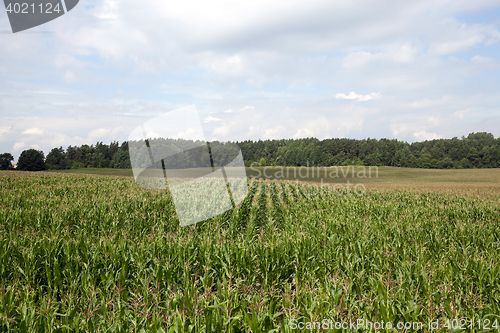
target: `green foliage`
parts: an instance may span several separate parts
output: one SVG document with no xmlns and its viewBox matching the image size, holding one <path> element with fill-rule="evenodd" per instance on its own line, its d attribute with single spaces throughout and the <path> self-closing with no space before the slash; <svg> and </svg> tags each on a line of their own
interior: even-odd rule
<svg viewBox="0 0 500 333">
<path fill-rule="evenodd" d="M 260 160 L 273 161 L 272 165 L 291 166 L 321 166 L 350 165 L 387 166 L 446 169 L 451 168 L 500 168 L 500 138 L 495 139 L 491 133 L 471 133 L 468 137 L 434 140 L 422 142 L 408 143 L 395 140 L 383 139 L 378 140 L 374 139 L 359 140 L 349 139 L 326 139 L 321 141 L 313 138 L 282 140 L 249 141 L 237 142 L 242 150 L 246 166 L 250 166 L 251 162 Z"/>
<path fill-rule="evenodd" d="M 131 168 L 130 158 L 129 155 L 128 151 L 125 151 L 121 150 L 117 152 L 114 154 L 113 159 L 109 165 L 113 168 L 124 169 Z"/>
<path fill-rule="evenodd" d="M 416 142 L 411 144 L 393 139 L 368 139 L 364 140 L 342 139 L 326 139 L 321 141 L 314 138 L 279 140 L 251 141 L 235 142 L 241 148 L 246 168 L 252 165 L 269 166 L 346 166 L 350 165 L 385 166 L 441 169 L 460 168 L 500 168 L 500 138 L 495 139 L 491 133 L 471 133 L 467 137 Z M 52 149 L 48 155 L 46 163 L 49 169 L 110 168 L 127 169 L 131 168 L 128 142 L 112 142 L 109 146 L 98 141 L 95 145 L 69 146 L 65 152 L 62 147 Z M 184 151 L 183 158 L 169 159 L 165 161 L 165 168 L 194 167 L 206 167 L 211 157 L 205 149 L 192 149 L 194 141 L 177 139 L 154 139 L 156 148 L 164 146 L 171 151 Z M 234 144 L 214 141 L 210 143 L 211 152 L 217 156 L 216 166 L 225 165 L 234 159 L 238 152 Z M 149 166 L 151 160 L 147 158 L 143 161 L 133 162 Z M 140 154 L 141 158 L 149 154 Z"/>
<path fill-rule="evenodd" d="M 71 169 L 80 169 L 85 168 L 85 165 L 83 163 L 79 162 L 73 162 L 71 165 Z"/>
<path fill-rule="evenodd" d="M 94 168 L 112 168 L 111 163 L 115 155 L 119 151 L 129 151 L 125 141 L 120 148 L 119 142 L 113 142 L 109 145 L 98 142 L 94 145 L 83 145 L 80 147 L 69 146 L 65 152 L 61 151 L 64 155 L 64 163 L 65 161 L 64 169 Z"/>
<path fill-rule="evenodd" d="M 57 170 L 66 169 L 67 167 L 67 162 L 66 155 L 64 150 L 61 146 L 60 148 L 53 148 L 49 153 L 46 158 L 45 162 L 47 169 L 52 170 Z"/>
<path fill-rule="evenodd" d="M 14 157 L 9 153 L 2 153 L 4 154 L 0 154 L 0 170 L 9 170 L 13 169 L 13 165 L 12 163 L 14 159 Z"/>
<path fill-rule="evenodd" d="M 175 214 L 174 202 L 166 191 L 140 189 L 131 178 L 80 175 L 8 173 L 0 173 L 0 324 L 0 332 L 266 332 L 273 330 L 291 333 L 291 319 L 304 322 L 328 319 L 339 321 L 361 318 L 373 321 L 405 322 L 460 318 L 485 319 L 500 315 L 500 237 L 498 195 L 490 201 L 480 197 L 445 193 L 424 193 L 399 191 L 367 192 L 363 197 L 345 189 L 327 192 L 312 186 L 297 184 L 256 182 L 250 183 L 251 195 L 235 210 L 196 225 L 181 228 Z M 234 228 L 248 219 L 256 228 Z M 444 328 L 435 332 L 449 332 Z"/>
<path fill-rule="evenodd" d="M 45 169 L 45 161 L 44 152 L 33 149 L 29 149 L 22 152 L 18 160 L 17 169 L 21 171 L 40 171 Z"/>
</svg>

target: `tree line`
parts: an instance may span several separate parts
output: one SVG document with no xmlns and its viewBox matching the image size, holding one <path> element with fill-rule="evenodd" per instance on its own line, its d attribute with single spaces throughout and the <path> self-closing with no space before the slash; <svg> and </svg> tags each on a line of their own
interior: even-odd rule
<svg viewBox="0 0 500 333">
<path fill-rule="evenodd" d="M 15 170 L 28 171 L 55 170 L 66 169 L 95 168 L 115 168 L 124 169 L 131 168 L 129 153 L 128 144 L 125 140 L 121 145 L 117 142 L 112 142 L 108 145 L 98 141 L 95 145 L 69 146 L 66 150 L 61 147 L 52 149 L 45 157 L 43 152 L 35 149 L 30 149 L 23 151 L 20 155 Z M 6 170 L 14 168 L 13 164 L 14 158 L 10 153 L 5 153 L 0 156 L 0 169 Z"/>
<path fill-rule="evenodd" d="M 500 168 L 500 138 L 495 138 L 492 133 L 481 132 L 479 133 L 471 133 L 467 137 L 447 139 L 439 139 L 420 142 L 409 143 L 395 139 L 366 139 L 360 140 L 339 138 L 320 140 L 313 138 L 284 140 L 246 141 L 238 143 L 242 150 L 245 160 L 248 165 L 253 161 L 257 161 L 261 164 L 287 166 L 308 166 L 363 165 L 445 169 L 456 168 Z"/>
<path fill-rule="evenodd" d="M 470 133 L 467 137 L 447 139 L 441 139 L 410 143 L 393 139 L 366 139 L 360 140 L 339 138 L 320 140 L 315 138 L 247 141 L 235 142 L 241 149 L 246 166 L 319 166 L 354 165 L 387 166 L 442 169 L 481 168 L 500 168 L 500 138 L 495 138 L 490 132 Z M 129 149 L 129 142 L 105 144 L 98 141 L 95 145 L 70 146 L 65 150 L 61 147 L 52 149 L 45 159 L 43 152 L 32 149 L 22 151 L 17 164 L 17 170 L 45 170 L 92 168 L 131 168 Z M 175 162 L 189 167 L 206 166 L 208 159 L 213 159 L 212 155 L 223 156 L 223 160 L 228 162 L 235 153 L 233 143 L 210 142 L 211 150 L 208 154 L 193 141 L 168 139 L 155 139 L 161 141 L 161 145 L 170 151 L 180 152 L 191 146 L 191 150 L 183 154 L 182 159 L 177 158 Z M 0 169 L 12 169 L 12 163 L 14 159 L 10 153 L 0 154 Z M 174 168 L 178 164 L 171 164 Z"/>
</svg>

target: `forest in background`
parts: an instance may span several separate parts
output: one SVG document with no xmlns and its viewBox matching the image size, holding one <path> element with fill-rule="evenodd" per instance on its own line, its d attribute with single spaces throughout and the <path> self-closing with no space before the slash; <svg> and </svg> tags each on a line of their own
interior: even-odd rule
<svg viewBox="0 0 500 333">
<path fill-rule="evenodd" d="M 500 137 L 496 139 L 492 133 L 481 132 L 470 134 L 466 137 L 409 143 L 395 139 L 365 139 L 361 140 L 340 138 L 320 140 L 315 138 L 248 141 L 235 142 L 241 149 L 246 166 L 320 166 L 353 165 L 386 166 L 441 169 L 484 168 L 500 168 Z M 39 151 L 37 168 L 48 169 L 111 168 L 130 169 L 129 142 L 105 144 L 99 141 L 94 145 L 70 146 L 65 150 L 61 147 L 52 149 L 46 157 Z M 212 153 L 234 156 L 234 143 L 212 142 Z M 185 147 L 187 140 L 161 139 L 164 145 L 171 147 Z M 37 153 L 32 149 L 23 152 L 19 158 L 18 167 L 23 165 L 23 154 L 32 160 Z M 0 155 L 0 169 L 8 168 L 9 153 Z M 193 156 L 192 167 L 196 167 L 200 157 L 195 161 Z M 186 158 L 190 158 L 188 153 Z"/>
</svg>

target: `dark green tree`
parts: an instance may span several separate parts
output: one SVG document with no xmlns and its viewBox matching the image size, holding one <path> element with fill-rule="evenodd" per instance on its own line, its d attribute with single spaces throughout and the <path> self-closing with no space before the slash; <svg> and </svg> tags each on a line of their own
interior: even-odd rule
<svg viewBox="0 0 500 333">
<path fill-rule="evenodd" d="M 9 153 L 5 153 L 0 155 L 0 170 L 9 170 L 13 169 L 13 165 L 12 163 L 14 159 L 14 157 Z"/>
<path fill-rule="evenodd" d="M 45 169 L 45 161 L 44 152 L 33 149 L 29 149 L 22 152 L 18 160 L 17 169 L 23 171 L 40 171 Z"/>
<path fill-rule="evenodd" d="M 404 147 L 395 152 L 394 159 L 394 165 L 398 167 L 406 167 L 410 166 L 411 161 L 410 157 L 412 156 L 410 150 L 408 146 L 404 146 Z"/>
<path fill-rule="evenodd" d="M 278 166 L 326 166 L 345 165 L 390 166 L 426 168 L 500 168 L 500 138 L 495 138 L 491 133 L 471 133 L 467 137 L 433 140 L 409 143 L 392 139 L 372 139 L 358 140 L 343 138 L 319 140 L 315 138 L 245 141 L 235 143 L 241 148 L 245 165 L 249 166 L 254 162 L 259 163 L 261 159 L 266 161 L 265 165 Z M 128 142 L 113 142 L 109 145 L 98 142 L 94 146 L 68 147 L 66 153 L 68 167 L 75 168 L 93 167 L 98 168 L 130 168 Z M 165 167 L 169 168 L 190 167 L 198 167 L 207 164 L 205 159 L 211 157 L 202 155 L 200 150 L 191 148 L 200 146 L 189 140 L 161 138 L 154 140 L 155 151 L 162 148 L 185 153 L 174 161 L 167 159 Z M 234 155 L 234 146 L 215 141 L 211 143 L 211 152 L 218 156 L 218 164 L 228 163 Z M 139 154 L 145 161 L 136 161 L 137 157 L 132 156 L 134 162 L 148 167 L 151 163 L 149 154 Z M 55 164 L 51 161 L 48 157 L 47 164 Z M 132 149 L 139 149 L 133 144 Z"/>
<path fill-rule="evenodd" d="M 59 148 L 53 148 L 49 153 L 46 158 L 45 163 L 47 169 L 52 170 L 56 170 L 65 169 L 68 167 L 66 155 L 63 148 L 61 147 Z"/>
<path fill-rule="evenodd" d="M 129 153 L 128 151 L 120 150 L 114 154 L 113 159 L 110 164 L 112 168 L 124 169 L 131 168 Z"/>
</svg>

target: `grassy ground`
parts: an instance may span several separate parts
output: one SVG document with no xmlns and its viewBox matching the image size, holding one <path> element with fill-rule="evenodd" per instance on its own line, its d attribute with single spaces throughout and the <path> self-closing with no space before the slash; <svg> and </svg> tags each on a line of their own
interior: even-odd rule
<svg viewBox="0 0 500 333">
<path fill-rule="evenodd" d="M 0 172 L 0 331 L 9 332 L 266 332 L 316 332 L 321 330 L 298 329 L 299 325 L 327 320 L 327 326 L 354 321 L 413 325 L 414 329 L 384 330 L 388 332 L 423 332 L 430 321 L 440 326 L 432 332 L 451 332 L 445 325 L 453 318 L 467 332 L 486 332 L 485 325 L 494 333 L 500 321 L 500 195 L 487 199 L 464 192 L 443 191 L 369 190 L 361 195 L 349 190 L 321 191 L 319 187 L 291 182 L 252 182 L 248 198 L 237 208 L 217 217 L 190 227 L 180 228 L 172 199 L 165 191 L 140 189 L 130 177 L 76 174 Z M 379 173 L 400 182 L 403 175 L 393 177 L 396 170 L 386 169 Z M 496 170 L 480 170 L 493 174 L 476 173 L 481 179 L 491 177 Z M 425 171 L 414 177 L 440 177 Z M 451 171 L 442 171 L 441 175 L 456 177 Z M 367 332 L 366 327 L 358 327 L 357 332 Z"/>
<path fill-rule="evenodd" d="M 500 192 L 500 169 L 456 169 L 448 170 L 382 167 L 345 167 L 316 168 L 268 167 L 264 176 L 264 168 L 246 168 L 247 174 L 250 178 L 257 179 L 280 180 L 297 180 L 313 183 L 342 184 L 349 182 L 353 184 L 362 184 L 368 189 L 405 189 L 459 191 Z M 75 170 L 66 170 L 56 171 L 60 173 L 91 174 L 99 175 L 133 176 L 131 169 L 77 169 Z"/>
<path fill-rule="evenodd" d="M 115 176 L 124 176 L 131 177 L 133 176 L 132 169 L 121 169 L 101 168 L 84 168 L 80 169 L 57 170 L 47 170 L 43 172 L 53 173 L 74 174 L 88 174 L 92 175 Z"/>
</svg>

